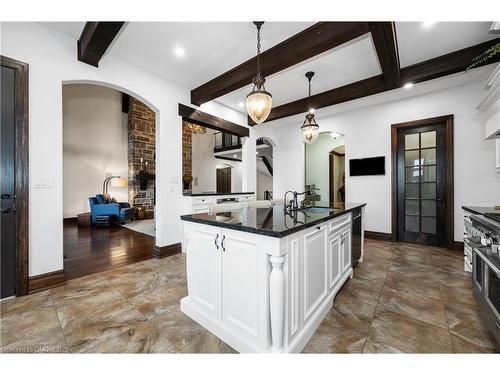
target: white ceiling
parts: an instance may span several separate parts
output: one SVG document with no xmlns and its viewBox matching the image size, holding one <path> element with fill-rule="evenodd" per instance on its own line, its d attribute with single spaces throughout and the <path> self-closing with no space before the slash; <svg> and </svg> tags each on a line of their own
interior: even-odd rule
<svg viewBox="0 0 500 375">
<path fill-rule="evenodd" d="M 433 58 L 483 42 L 498 37 L 498 34 L 488 34 L 491 22 L 438 22 L 427 28 L 422 22 L 396 22 L 396 27 L 398 47 L 401 67 L 404 67 Z"/>
<path fill-rule="evenodd" d="M 197 87 L 254 56 L 256 52 L 256 28 L 251 22 L 206 22 L 202 23 L 178 22 L 129 22 L 124 28 L 107 53 L 159 75 L 190 89 Z M 274 106 L 305 97 L 307 93 L 307 83 L 304 73 L 312 69 L 316 73 L 312 83 L 312 92 L 317 93 L 382 73 L 371 38 L 368 34 L 362 37 L 268 77 L 266 87 L 272 94 Z M 497 37 L 488 33 L 491 22 L 440 22 L 425 28 L 422 22 L 395 22 L 401 66 L 403 67 L 482 42 Z M 262 50 L 267 49 L 310 26 L 314 22 L 266 22 L 262 29 Z M 45 22 L 44 25 L 77 40 L 83 28 L 84 22 Z M 231 108 L 245 112 L 237 103 L 244 101 L 251 85 L 216 99 Z M 177 57 L 172 50 L 177 47 L 182 47 L 185 51 L 184 57 Z"/>
<path fill-rule="evenodd" d="M 308 85 L 305 73 L 309 71 L 314 71 L 315 75 L 312 80 L 312 94 L 321 92 L 380 74 L 381 71 L 370 33 L 362 37 L 303 62 L 266 78 L 266 89 L 273 94 L 273 107 L 307 96 Z M 216 99 L 221 103 L 233 108 L 238 108 L 238 103 L 245 101 L 246 96 L 253 86 L 249 85 L 243 88 Z"/>
</svg>

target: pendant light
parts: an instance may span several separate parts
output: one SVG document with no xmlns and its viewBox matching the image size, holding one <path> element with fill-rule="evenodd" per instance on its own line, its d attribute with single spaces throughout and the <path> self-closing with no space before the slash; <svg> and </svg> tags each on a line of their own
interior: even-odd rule
<svg viewBox="0 0 500 375">
<path fill-rule="evenodd" d="M 315 120 L 314 109 L 311 104 L 311 80 L 314 75 L 314 72 L 308 72 L 304 75 L 308 78 L 309 85 L 309 89 L 308 93 L 309 97 L 309 112 L 306 114 L 304 122 L 301 127 L 303 138 L 304 143 L 311 144 L 315 143 L 318 137 L 319 133 L 319 126 Z"/>
<path fill-rule="evenodd" d="M 257 28 L 257 74 L 253 79 L 253 88 L 246 98 L 246 106 L 248 114 L 255 123 L 260 124 L 266 120 L 270 113 L 272 106 L 272 95 L 265 90 L 265 78 L 261 75 L 260 68 L 260 31 L 261 27 L 264 22 L 253 22 Z"/>
</svg>

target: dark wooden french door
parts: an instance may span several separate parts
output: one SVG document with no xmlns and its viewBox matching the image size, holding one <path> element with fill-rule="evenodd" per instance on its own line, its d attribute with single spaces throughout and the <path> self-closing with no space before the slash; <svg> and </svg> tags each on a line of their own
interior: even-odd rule
<svg viewBox="0 0 500 375">
<path fill-rule="evenodd" d="M 449 118 L 440 118 L 423 120 L 405 124 L 398 124 L 395 149 L 396 165 L 396 190 L 395 194 L 397 222 L 397 240 L 435 246 L 446 246 L 450 247 L 453 240 L 453 220 L 452 216 L 453 208 L 453 184 L 452 161 L 453 153 Z"/>
</svg>

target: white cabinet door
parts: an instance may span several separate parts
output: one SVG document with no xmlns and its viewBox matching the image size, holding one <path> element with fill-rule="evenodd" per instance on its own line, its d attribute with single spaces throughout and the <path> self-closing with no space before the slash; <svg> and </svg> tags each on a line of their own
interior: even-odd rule
<svg viewBox="0 0 500 375">
<path fill-rule="evenodd" d="M 326 296 L 328 291 L 327 268 L 328 258 L 327 225 L 324 224 L 304 231 L 303 244 L 303 278 L 304 282 L 303 299 L 303 318 L 306 322 L 311 315 Z"/>
<path fill-rule="evenodd" d="M 258 236 L 239 231 L 222 230 L 221 248 L 222 252 L 222 319 L 225 325 L 230 325 L 232 332 L 247 339 L 256 340 L 262 338 L 264 330 L 264 321 L 267 317 L 266 313 L 260 317 L 261 312 L 265 310 L 264 304 L 265 286 L 262 281 L 265 280 L 265 270 L 261 269 L 265 266 L 265 254 L 259 250 Z"/>
<path fill-rule="evenodd" d="M 349 227 L 342 230 L 342 236 L 341 240 L 342 244 L 342 273 L 344 273 L 351 265 L 351 228 Z"/>
<path fill-rule="evenodd" d="M 340 278 L 342 273 L 342 256 L 341 235 L 340 237 L 341 231 L 336 231 L 329 236 L 328 243 L 328 283 L 330 289 L 334 287 L 337 282 Z"/>
<path fill-rule="evenodd" d="M 221 232 L 219 228 L 205 225 L 191 225 L 189 231 L 189 243 L 186 257 L 188 281 L 188 290 L 190 298 L 209 314 L 219 319 L 221 314 L 221 254 L 222 250 L 220 248 Z"/>
</svg>

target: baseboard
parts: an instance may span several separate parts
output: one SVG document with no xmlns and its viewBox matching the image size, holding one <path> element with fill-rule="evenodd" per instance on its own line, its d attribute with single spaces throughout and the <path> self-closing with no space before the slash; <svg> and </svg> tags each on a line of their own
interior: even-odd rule
<svg viewBox="0 0 500 375">
<path fill-rule="evenodd" d="M 175 244 L 163 246 L 154 246 L 153 252 L 153 256 L 156 258 L 162 258 L 181 253 L 181 243 L 175 243 Z"/>
<path fill-rule="evenodd" d="M 391 233 L 386 233 L 370 231 L 364 231 L 364 235 L 366 239 L 380 240 L 383 241 L 392 241 L 392 237 Z"/>
<path fill-rule="evenodd" d="M 31 294 L 65 284 L 67 279 L 66 280 L 66 275 L 64 269 L 56 271 L 39 275 L 33 276 L 29 278 L 29 294 Z"/>
<path fill-rule="evenodd" d="M 454 241 L 453 249 L 459 251 L 463 252 L 464 250 L 464 243 L 461 241 Z"/>
<path fill-rule="evenodd" d="M 77 224 L 78 220 L 78 218 L 76 217 L 69 217 L 67 218 L 63 218 L 63 224 Z"/>
</svg>

